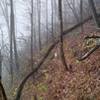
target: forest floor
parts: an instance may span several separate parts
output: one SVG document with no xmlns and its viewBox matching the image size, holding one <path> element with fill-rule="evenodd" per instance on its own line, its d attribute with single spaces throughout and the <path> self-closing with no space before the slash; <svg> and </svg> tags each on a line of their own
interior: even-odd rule
<svg viewBox="0 0 100 100">
<path fill-rule="evenodd" d="M 100 35 L 100 33 L 93 30 L 89 30 L 89 28 L 85 29 L 87 31 L 80 35 L 81 34 L 75 34 L 75 30 L 73 35 L 73 33 L 64 37 L 64 51 L 66 59 L 68 66 L 72 68 L 72 72 L 70 72 L 66 71 L 61 61 L 60 52 L 60 46 L 59 44 L 55 47 L 46 61 L 36 75 L 35 79 L 33 81 L 33 78 L 31 77 L 26 84 L 23 91 L 22 98 L 21 100 L 34 100 L 34 95 L 37 96 L 38 100 L 100 100 L 100 48 L 97 50 L 90 56 L 85 60 L 83 61 L 78 61 L 75 56 L 75 52 L 78 51 L 78 52 L 83 49 L 82 47 L 82 43 L 85 36 L 93 34 Z"/>
</svg>

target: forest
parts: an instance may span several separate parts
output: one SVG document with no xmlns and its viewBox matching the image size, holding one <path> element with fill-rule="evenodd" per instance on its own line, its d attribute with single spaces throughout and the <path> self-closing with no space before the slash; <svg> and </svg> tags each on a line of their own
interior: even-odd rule
<svg viewBox="0 0 100 100">
<path fill-rule="evenodd" d="M 0 0 L 0 100 L 100 100 L 100 0 Z"/>
</svg>

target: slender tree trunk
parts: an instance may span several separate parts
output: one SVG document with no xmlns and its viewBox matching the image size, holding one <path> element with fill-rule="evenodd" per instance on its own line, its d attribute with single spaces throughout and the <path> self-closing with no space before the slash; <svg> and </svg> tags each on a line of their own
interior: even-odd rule
<svg viewBox="0 0 100 100">
<path fill-rule="evenodd" d="M 66 70 L 68 70 L 68 68 L 64 54 L 63 43 L 63 22 L 62 9 L 62 0 L 59 0 L 59 17 L 60 29 L 60 35 L 61 47 L 60 48 L 62 61 L 64 66 L 65 66 Z"/>
<path fill-rule="evenodd" d="M 10 66 L 11 78 L 11 82 L 13 85 L 13 39 L 12 36 L 13 32 L 12 28 L 13 30 L 13 25 L 12 21 L 13 15 L 12 10 L 13 12 L 12 0 L 10 0 L 10 5 L 11 3 L 10 12 L 11 10 L 10 14 L 11 12 L 10 17 Z"/>
<path fill-rule="evenodd" d="M 8 33 L 10 34 L 10 24 L 9 16 L 8 12 L 9 14 L 8 5 L 6 1 L 6 18 L 5 18 L 7 26 Z"/>
<path fill-rule="evenodd" d="M 56 31 L 58 30 L 57 26 L 58 28 L 57 24 L 57 20 L 58 14 L 57 4 L 56 0 L 54 0 L 54 20 L 53 18 L 54 22 L 54 27 L 53 25 L 54 29 L 54 33 L 57 35 L 59 35 L 55 33 L 59 33 Z M 52 0 L 51 2 L 53 2 Z"/>
<path fill-rule="evenodd" d="M 54 0 L 51 0 L 51 5 L 52 11 L 52 15 L 51 19 L 52 23 L 52 39 L 54 43 L 54 28 L 53 30 L 54 24 Z"/>
<path fill-rule="evenodd" d="M 16 42 L 15 29 L 15 21 L 14 16 L 14 12 L 13 8 L 14 10 L 13 5 L 13 0 L 11 0 L 11 16 L 12 14 L 11 19 L 11 25 L 12 37 L 13 41 L 14 45 L 13 43 L 14 47 L 14 50 L 15 62 L 17 70 L 18 74 L 19 72 L 19 64 L 18 57 L 17 46 Z"/>
<path fill-rule="evenodd" d="M 36 36 L 36 32 L 34 27 L 34 50 L 37 50 L 37 45 Z M 35 24 L 34 23 L 34 25 L 35 25 Z"/>
<path fill-rule="evenodd" d="M 11 70 L 11 74 L 14 74 L 13 73 L 13 45 L 14 47 L 14 52 L 15 62 L 17 74 L 20 75 L 18 74 L 19 72 L 19 64 L 18 57 L 17 46 L 16 42 L 15 29 L 15 25 L 14 12 L 13 4 L 13 0 L 10 0 L 11 6 L 11 10 L 10 23 L 10 62 Z M 13 81 L 13 76 L 12 78 Z M 10 75 L 12 76 L 14 75 Z"/>
<path fill-rule="evenodd" d="M 34 37 L 33 35 L 34 39 L 34 41 L 33 39 L 34 43 L 34 50 L 37 50 L 37 46 L 36 33 L 35 27 L 36 21 L 36 17 L 33 17 L 34 20 L 33 21 L 34 27 L 33 25 L 34 33 Z M 35 14 L 35 10 L 34 12 L 34 16 L 37 16 Z M 33 8 L 34 10 L 34 7 Z"/>
<path fill-rule="evenodd" d="M 34 33 L 33 26 L 33 0 L 31 0 L 31 66 L 32 70 L 34 70 L 33 67 L 33 31 Z"/>
<path fill-rule="evenodd" d="M 68 18 L 66 7 L 67 9 L 66 5 L 66 1 L 64 1 L 64 22 L 66 27 L 67 25 L 67 16 Z"/>
<path fill-rule="evenodd" d="M 48 0 L 46 0 L 46 35 L 47 33 L 46 39 L 47 39 L 46 43 L 48 44 Z"/>
<path fill-rule="evenodd" d="M 42 48 L 41 43 L 41 0 L 37 0 L 38 13 L 38 29 L 39 35 L 38 33 L 39 37 L 39 50 L 43 49 Z"/>
<path fill-rule="evenodd" d="M 3 86 L 1 82 L 1 79 L 0 82 L 0 100 L 7 100 L 7 97 Z"/>
<path fill-rule="evenodd" d="M 80 0 L 80 22 L 84 21 L 83 20 L 83 0 Z M 84 32 L 83 27 L 83 23 L 81 26 L 81 33 L 83 33 Z"/>
<path fill-rule="evenodd" d="M 74 4 L 75 2 L 72 4 L 74 6 L 72 7 L 69 1 L 67 0 L 66 1 L 66 2 L 71 10 L 72 10 L 74 17 L 75 15 L 76 21 L 78 24 L 79 22 L 79 18 L 74 5 L 76 4 Z"/>
<path fill-rule="evenodd" d="M 2 78 L 2 58 L 1 49 L 0 51 L 0 82 Z"/>
<path fill-rule="evenodd" d="M 19 65 L 18 56 L 17 48 L 16 39 L 15 33 L 14 31 L 13 37 L 14 45 L 14 49 L 15 61 L 16 66 L 17 70 L 17 73 L 19 73 L 20 69 Z"/>
<path fill-rule="evenodd" d="M 93 17 L 98 28 L 100 28 L 100 21 L 98 17 L 97 13 L 94 2 L 93 0 L 88 0 L 91 10 Z"/>
<path fill-rule="evenodd" d="M 18 58 L 17 45 L 16 41 L 15 28 L 15 23 L 14 14 L 14 10 L 12 9 L 12 20 L 13 30 L 12 28 L 13 32 L 13 37 L 14 49 L 15 61 L 16 66 L 17 70 L 17 73 L 19 73 L 19 67 L 20 69 L 19 64 Z M 12 2 L 12 7 L 13 9 L 13 0 Z"/>
</svg>

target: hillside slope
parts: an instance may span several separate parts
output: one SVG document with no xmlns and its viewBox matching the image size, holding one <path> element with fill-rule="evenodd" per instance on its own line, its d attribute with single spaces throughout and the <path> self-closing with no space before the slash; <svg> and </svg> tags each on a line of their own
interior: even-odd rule
<svg viewBox="0 0 100 100">
<path fill-rule="evenodd" d="M 49 58 L 36 75 L 36 79 L 34 79 L 34 83 L 33 85 L 33 81 L 30 77 L 30 79 L 27 83 L 23 91 L 22 99 L 25 100 L 34 100 L 34 95 L 37 96 L 38 100 L 100 100 L 100 49 L 96 50 L 92 55 L 85 60 L 81 62 L 77 60 L 75 56 L 75 52 L 80 50 L 83 49 L 81 44 L 84 37 L 88 34 L 88 35 L 95 34 L 99 35 L 100 33 L 94 32 L 92 30 L 92 33 L 87 33 L 80 35 L 71 35 L 66 37 L 64 41 L 64 46 L 66 61 L 69 67 L 72 68 L 72 72 L 70 73 L 66 71 L 64 66 L 62 64 L 60 56 L 60 49 L 59 43 L 56 47 Z M 56 53 L 56 56 L 52 56 L 55 55 Z"/>
</svg>

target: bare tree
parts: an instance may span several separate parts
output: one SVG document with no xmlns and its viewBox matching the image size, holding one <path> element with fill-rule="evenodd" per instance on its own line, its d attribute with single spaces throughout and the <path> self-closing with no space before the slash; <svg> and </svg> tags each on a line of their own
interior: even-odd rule
<svg viewBox="0 0 100 100">
<path fill-rule="evenodd" d="M 11 83 L 13 83 L 13 42 L 12 44 L 13 38 L 12 36 L 13 32 L 13 25 L 12 21 L 13 15 L 13 2 L 14 1 L 10 0 L 10 5 L 11 3 L 10 10 L 11 11 L 10 18 L 10 66 L 11 78 Z"/>
<path fill-rule="evenodd" d="M 31 64 L 32 70 L 34 70 L 33 67 L 33 35 L 34 31 L 33 26 L 33 0 L 31 0 Z"/>
<path fill-rule="evenodd" d="M 37 50 L 37 46 L 36 33 L 35 27 L 36 23 L 36 16 L 37 18 L 36 14 L 35 10 L 34 10 L 34 17 L 33 15 L 34 22 L 33 20 L 34 27 L 33 25 L 34 33 L 34 37 L 33 35 L 34 39 L 33 41 L 34 43 L 34 50 Z M 33 5 L 33 9 L 35 9 L 35 8 L 34 7 Z M 33 2 L 33 4 L 34 4 L 34 3 Z"/>
<path fill-rule="evenodd" d="M 38 14 L 38 29 L 39 35 L 38 33 L 39 37 L 39 50 L 43 49 L 42 48 L 41 43 L 41 0 L 37 0 L 37 4 Z"/>
<path fill-rule="evenodd" d="M 46 41 L 48 44 L 48 37 L 49 39 L 48 34 L 48 0 L 46 0 L 46 30 L 47 34 L 46 32 L 47 36 L 46 37 L 47 41 Z"/>
<path fill-rule="evenodd" d="M 60 37 L 61 45 L 60 43 L 61 47 L 60 48 L 62 61 L 64 66 L 65 66 L 66 70 L 68 70 L 68 68 L 64 54 L 63 43 L 63 23 L 62 10 L 62 0 L 59 0 L 59 16 L 60 28 Z"/>
<path fill-rule="evenodd" d="M 11 78 L 13 75 L 12 76 L 13 72 L 12 70 L 14 69 L 12 68 L 13 66 L 13 58 L 12 45 L 12 35 L 10 33 L 10 26 L 9 13 L 9 2 L 6 0 L 1 1 L 3 0 L 1 0 L 0 3 L 0 8 L 1 8 L 4 19 L 4 20 L 7 30 L 9 37 L 10 47 L 10 51 L 8 50 L 10 54 L 10 58 L 9 65 L 10 63 L 10 68 Z M 2 39 L 2 51 L 4 51 L 4 46 L 5 48 L 4 43 L 6 41 L 3 41 L 3 38 Z M 2 32 L 2 37 L 3 37 L 4 37 L 3 33 L 4 35 L 3 31 L 4 32 L 2 27 L 0 25 L 1 34 Z M 6 47 L 8 48 L 7 45 Z M 13 80 L 12 78 L 11 80 Z M 6 48 L 6 50 L 7 50 L 7 49 Z M 8 57 L 8 59 L 9 59 L 9 58 Z"/>
<path fill-rule="evenodd" d="M 54 42 L 54 2 L 55 1 L 51 0 L 51 3 L 52 15 L 51 19 L 52 23 L 52 39 Z"/>
<path fill-rule="evenodd" d="M 10 28 L 9 23 L 10 23 L 9 19 L 9 15 L 8 6 L 9 4 L 7 0 L 3 0 L 5 1 L 0 1 L 0 7 L 2 11 L 4 19 L 5 20 L 8 32 L 9 34 L 10 32 Z"/>
<path fill-rule="evenodd" d="M 100 28 L 100 21 L 98 17 L 95 5 L 93 0 L 88 0 L 91 10 L 94 20 L 98 28 Z"/>
<path fill-rule="evenodd" d="M 84 21 L 83 20 L 83 0 L 80 0 L 80 22 Z M 82 34 L 84 30 L 83 29 L 83 23 L 81 26 L 81 32 Z"/>
<path fill-rule="evenodd" d="M 10 76 L 13 76 L 13 45 L 14 47 L 14 51 L 15 61 L 17 72 L 18 74 L 19 72 L 19 64 L 18 59 L 17 46 L 16 42 L 15 29 L 15 25 L 14 12 L 13 4 L 13 0 L 10 0 L 10 5 L 11 3 L 10 8 L 10 63 L 11 73 L 12 75 Z M 13 81 L 13 78 L 12 79 Z"/>
<path fill-rule="evenodd" d="M 72 11 L 72 14 L 73 12 L 75 19 L 76 17 L 76 21 L 79 22 L 79 17 L 76 11 L 75 4 L 75 0 L 72 0 L 70 3 L 70 0 L 66 0 L 66 2 L 69 7 Z"/>
<path fill-rule="evenodd" d="M 52 12 L 54 16 L 54 18 L 52 22 L 54 21 L 54 26 L 53 27 L 54 28 L 54 33 L 56 34 L 57 33 L 57 25 L 56 24 L 57 23 L 57 18 L 58 16 L 57 17 L 58 9 L 57 9 L 57 3 L 56 3 L 56 0 L 54 0 L 54 13 Z M 52 2 L 53 2 L 53 0 L 51 0 L 51 5 L 53 5 Z M 53 8 L 52 8 L 52 11 L 53 11 Z M 52 6 L 51 6 L 52 7 Z"/>
<path fill-rule="evenodd" d="M 0 81 L 2 78 L 2 58 L 1 49 L 0 52 Z"/>
<path fill-rule="evenodd" d="M 1 82 L 1 79 L 0 82 L 0 100 L 7 100 L 7 97 L 3 86 Z"/>
</svg>

